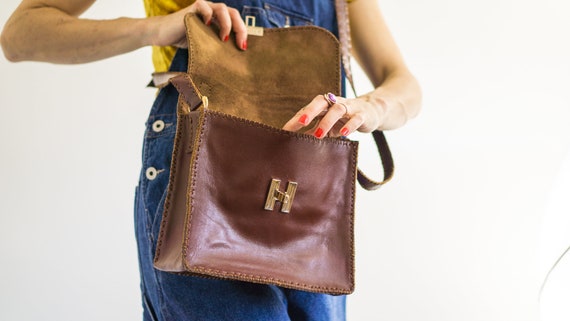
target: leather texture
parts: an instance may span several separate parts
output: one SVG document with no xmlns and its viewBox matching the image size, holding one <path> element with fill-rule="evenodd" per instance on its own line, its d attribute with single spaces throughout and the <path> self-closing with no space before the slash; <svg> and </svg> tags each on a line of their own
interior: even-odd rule
<svg viewBox="0 0 570 321">
<path fill-rule="evenodd" d="M 296 289 L 334 294 L 350 294 L 354 288 L 354 203 L 357 151 L 357 142 L 328 138 L 321 141 L 307 135 L 289 132 L 208 109 L 201 108 L 180 117 L 180 127 L 187 133 L 176 137 L 174 169 L 171 178 L 154 266 L 170 272 L 189 272 L 195 274 L 253 282 L 273 284 Z M 270 183 L 275 178 L 282 180 L 279 190 L 285 190 L 288 181 L 299 183 L 290 213 L 280 213 L 278 203 L 272 212 L 263 209 Z"/>
<path fill-rule="evenodd" d="M 316 27 L 294 27 L 283 29 L 265 29 L 263 37 L 250 36 L 246 53 L 235 48 L 232 41 L 220 42 L 216 31 L 204 25 L 196 15 L 188 14 L 186 18 L 189 53 L 188 74 L 174 77 L 169 81 L 179 90 L 178 119 L 170 178 L 154 263 L 156 268 L 165 271 L 270 284 L 307 291 L 334 294 L 348 294 L 354 292 L 354 207 L 358 143 L 347 139 L 331 138 L 317 139 L 310 135 L 280 130 L 284 123 L 319 93 L 340 93 L 340 57 L 338 40 L 326 30 Z M 277 201 L 274 210 L 263 209 L 273 179 L 281 180 L 279 191 L 285 191 L 289 182 L 298 183 L 289 214 L 280 211 L 283 201 Z"/>
<path fill-rule="evenodd" d="M 307 104 L 319 93 L 332 92 L 338 96 L 341 90 L 340 61 L 340 52 L 338 42 L 334 35 L 325 29 L 312 26 L 304 27 L 278 28 L 265 29 L 263 36 L 248 36 L 248 51 L 243 51 L 236 48 L 233 33 L 226 42 L 213 38 L 213 28 L 207 26 L 199 19 L 189 17 L 186 21 L 188 33 L 189 49 L 189 58 L 188 71 L 200 93 L 208 97 L 212 103 L 210 108 L 232 115 L 259 122 L 280 128 L 302 107 Z"/>
</svg>

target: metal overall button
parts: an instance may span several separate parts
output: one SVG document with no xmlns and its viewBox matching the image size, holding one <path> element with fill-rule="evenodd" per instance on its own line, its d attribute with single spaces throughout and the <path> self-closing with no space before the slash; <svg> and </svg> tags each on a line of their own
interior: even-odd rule
<svg viewBox="0 0 570 321">
<path fill-rule="evenodd" d="M 154 167 L 150 167 L 146 169 L 146 173 L 145 174 L 147 179 L 152 180 L 156 179 L 157 175 L 158 175 L 158 171 Z"/>
<path fill-rule="evenodd" d="M 164 121 L 160 120 L 157 120 L 153 122 L 152 126 L 152 130 L 157 133 L 164 131 L 165 125 Z"/>
</svg>

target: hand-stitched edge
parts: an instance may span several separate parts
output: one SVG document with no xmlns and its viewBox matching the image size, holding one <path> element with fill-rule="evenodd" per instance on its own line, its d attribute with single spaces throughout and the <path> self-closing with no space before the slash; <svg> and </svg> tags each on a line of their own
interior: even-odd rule
<svg viewBox="0 0 570 321">
<path fill-rule="evenodd" d="M 184 235 L 182 247 L 182 262 L 187 271 L 188 267 L 187 259 L 191 261 L 191 258 L 187 258 L 189 247 L 190 230 L 192 217 L 193 205 L 193 196 L 195 192 L 197 166 L 203 139 L 204 133 L 208 120 L 207 113 L 204 112 L 208 109 L 201 108 L 198 110 L 199 114 L 199 119 L 196 125 L 197 127 L 193 145 L 193 150 L 189 166 L 190 166 L 187 191 L 186 196 L 186 202 L 187 202 L 184 226 Z"/>
<path fill-rule="evenodd" d="M 316 289 L 308 287 L 303 288 L 299 286 L 295 286 L 291 284 L 284 284 L 270 283 L 283 287 L 293 289 L 306 291 L 311 292 L 328 294 L 333 295 L 343 295 L 352 294 L 354 291 L 354 285 L 352 285 L 352 288 L 342 289 L 338 287 L 339 291 L 333 291 L 338 288 L 331 288 L 332 290 L 328 288 L 322 288 Z M 186 271 L 182 272 L 172 272 L 179 275 L 198 277 L 206 279 L 221 280 L 234 280 L 227 276 L 218 276 L 207 274 L 204 274 L 208 272 L 197 272 Z M 245 280 L 241 281 L 248 281 L 252 283 L 265 284 L 270 284 L 266 281 Z"/>
<path fill-rule="evenodd" d="M 155 253 L 154 262 L 157 262 L 160 256 L 165 232 L 165 227 L 169 218 L 170 209 L 172 198 L 173 184 L 171 184 L 176 176 L 178 166 L 177 161 L 178 155 L 180 151 L 180 146 L 182 138 L 182 129 L 184 125 L 184 120 L 179 116 L 177 116 L 177 126 L 172 156 L 170 176 L 169 179 L 169 183 L 167 186 L 167 195 L 165 199 L 163 214 L 160 229 L 159 236 Z M 179 97 L 177 105 L 182 103 L 183 99 L 180 95 Z"/>
<path fill-rule="evenodd" d="M 351 184 L 351 200 L 349 232 L 350 240 L 350 262 L 351 266 L 349 276 L 350 287 L 348 289 L 325 287 L 295 282 L 290 282 L 280 279 L 243 273 L 226 271 L 201 267 L 191 266 L 189 262 L 192 258 L 188 257 L 190 232 L 193 205 L 193 201 L 192 197 L 195 191 L 195 175 L 197 168 L 199 155 L 205 128 L 211 117 L 217 117 L 232 119 L 242 122 L 247 125 L 289 136 L 300 138 L 304 140 L 321 141 L 309 135 L 296 133 L 279 129 L 266 125 L 219 112 L 201 108 L 196 112 L 200 112 L 200 118 L 198 122 L 199 130 L 198 128 L 199 135 L 196 135 L 194 145 L 190 166 L 193 166 L 190 170 L 189 185 L 187 193 L 187 209 L 184 234 L 184 243 L 182 246 L 182 253 L 183 257 L 182 262 L 187 272 L 194 273 L 207 273 L 206 276 L 210 276 L 227 279 L 231 278 L 256 283 L 270 283 L 290 288 L 302 290 L 311 290 L 317 292 L 324 292 L 334 294 L 349 294 L 354 292 L 355 283 L 354 270 L 355 272 L 354 219 L 355 184 Z M 339 144 L 353 148 L 351 163 L 353 168 L 356 168 L 357 152 L 358 142 L 352 141 L 345 141 L 338 139 L 330 138 L 326 141 Z M 356 183 L 356 171 L 352 171 L 352 181 Z"/>
<path fill-rule="evenodd" d="M 238 121 L 248 126 L 258 128 L 266 131 L 275 133 L 284 136 L 289 136 L 301 140 L 320 143 L 322 144 L 327 143 L 331 143 L 353 147 L 358 148 L 358 141 L 355 141 L 347 139 L 330 137 L 326 137 L 319 139 L 311 135 L 297 132 L 289 131 L 258 122 L 228 114 L 223 112 L 209 109 L 204 109 L 206 113 L 210 114 L 214 117 L 230 119 L 231 120 Z"/>
<path fill-rule="evenodd" d="M 357 165 L 358 155 L 358 147 L 353 150 L 352 157 L 352 164 L 351 164 L 354 169 L 352 173 L 352 181 L 355 184 L 351 184 L 351 192 L 350 227 L 350 242 L 351 262 L 352 266 L 350 275 L 350 279 L 353 290 L 355 287 L 355 268 L 356 270 L 355 261 L 355 246 L 356 248 L 355 241 L 354 233 L 355 225 L 355 212 L 356 190 L 356 182 L 358 169 Z"/>
<path fill-rule="evenodd" d="M 338 294 L 349 294 L 354 292 L 354 283 L 348 288 L 327 287 L 296 282 L 287 281 L 280 279 L 244 273 L 224 271 L 220 270 L 196 266 L 195 266 L 188 269 L 189 272 L 201 275 L 212 276 L 224 279 L 235 279 L 248 282 L 265 284 L 269 283 L 290 288 L 304 290 L 310 290 Z"/>
<path fill-rule="evenodd" d="M 273 132 L 278 134 L 292 137 L 303 140 L 322 143 L 327 142 L 334 143 L 340 145 L 358 147 L 358 142 L 347 140 L 341 140 L 337 138 L 325 138 L 321 140 L 310 135 L 282 130 L 271 126 L 238 117 L 210 110 L 206 110 L 209 114 L 239 121 L 247 125 Z M 188 209 L 187 218 L 185 225 L 185 238 L 183 246 L 183 263 L 188 271 L 190 269 L 185 259 L 188 253 L 189 233 L 189 229 L 191 222 L 192 196 L 194 192 L 195 173 L 200 144 L 204 132 L 200 130 L 199 138 L 195 143 L 195 151 L 191 163 L 193 167 L 190 171 L 191 181 L 187 194 Z M 266 28 L 265 32 L 271 33 L 282 32 L 290 32 L 294 30 L 304 30 L 310 33 L 315 32 L 321 32 L 327 35 L 330 40 L 335 44 L 336 52 L 339 62 L 336 66 L 337 82 L 337 88 L 341 88 L 340 65 L 340 51 L 338 39 L 330 32 L 323 28 L 315 26 L 300 26 L 302 27 L 280 28 Z M 352 189 L 351 220 L 350 224 L 351 244 L 351 259 L 353 267 L 351 268 L 350 280 L 354 288 L 354 238 L 353 231 L 354 227 L 353 223 L 354 217 L 354 195 L 355 191 L 353 185 Z M 193 57 L 195 50 L 190 32 L 187 31 L 190 52 L 188 66 L 188 73 L 192 75 L 193 67 Z M 189 19 L 195 14 L 187 14 L 185 21 L 188 30 Z M 292 286 L 299 286 L 299 284 L 295 284 L 279 280 L 273 280 L 284 284 L 288 284 Z M 314 289 L 339 290 L 341 289 L 331 289 L 319 287 L 308 286 Z M 200 128 L 203 129 L 202 119 L 206 118 L 204 112 L 200 119 Z M 339 293 L 351 293 L 352 291 L 343 290 Z M 353 173 L 353 181 L 355 181 L 355 173 Z M 230 272 L 221 272 L 225 275 Z M 249 278 L 243 280 L 247 280 L 254 281 Z M 353 155 L 353 164 L 355 164 L 354 159 Z M 357 148 L 355 148 L 354 155 Z"/>
<path fill-rule="evenodd" d="M 340 69 L 341 61 L 340 47 L 340 43 L 336 36 L 326 29 L 318 26 L 296 26 L 284 28 L 264 28 L 264 33 L 270 33 L 289 32 L 297 30 L 304 30 L 310 33 L 314 32 L 326 34 L 329 39 L 334 43 L 335 51 L 335 55 L 337 58 L 338 63 L 336 65 L 336 88 L 341 90 L 342 86 L 341 82 L 342 80 Z M 191 33 L 189 29 L 189 23 L 190 19 L 194 16 L 199 17 L 194 13 L 188 13 L 185 17 L 186 36 L 187 38 L 189 55 L 187 73 L 191 75 L 193 74 L 193 57 L 195 52 L 193 39 Z M 338 91 L 337 94 L 341 94 Z"/>
</svg>

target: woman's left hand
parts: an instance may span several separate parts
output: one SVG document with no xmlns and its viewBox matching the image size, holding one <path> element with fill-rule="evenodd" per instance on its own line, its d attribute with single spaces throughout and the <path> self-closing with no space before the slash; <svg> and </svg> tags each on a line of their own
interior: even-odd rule
<svg viewBox="0 0 570 321">
<path fill-rule="evenodd" d="M 291 131 L 298 131 L 307 127 L 313 120 L 318 119 L 315 126 L 306 130 L 305 133 L 313 135 L 318 138 L 322 138 L 328 136 L 336 137 L 341 136 L 347 136 L 355 131 L 370 132 L 378 128 L 383 117 L 381 110 L 363 98 L 350 99 L 336 96 L 330 93 L 316 96 L 310 103 L 298 111 L 295 116 L 284 125 L 283 129 Z"/>
<path fill-rule="evenodd" d="M 324 95 L 317 96 L 286 123 L 283 129 L 293 131 L 301 130 L 318 138 L 329 136 L 346 136 L 356 131 L 365 132 L 371 132 L 375 130 L 389 130 L 401 127 L 410 119 L 414 118 L 419 112 L 421 104 L 421 90 L 417 81 L 407 68 L 396 44 L 384 20 L 376 0 L 350 1 L 349 8 L 353 55 L 370 80 L 375 89 L 365 95 L 352 99 L 336 97 L 336 103 L 329 103 Z M 307 127 L 310 123 L 316 123 L 316 126 Z"/>
</svg>

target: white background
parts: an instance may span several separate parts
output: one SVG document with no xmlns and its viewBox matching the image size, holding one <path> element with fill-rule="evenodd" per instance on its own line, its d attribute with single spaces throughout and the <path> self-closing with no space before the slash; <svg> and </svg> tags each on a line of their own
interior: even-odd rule
<svg viewBox="0 0 570 321">
<path fill-rule="evenodd" d="M 395 1 L 381 1 L 388 22 L 412 71 L 420 80 L 424 93 L 423 113 L 404 128 L 388 133 L 397 168 L 395 180 L 378 192 L 358 192 L 357 211 L 357 291 L 348 298 L 349 320 L 432 321 L 538 321 L 540 316 L 539 289 L 548 269 L 570 243 L 570 156 L 566 156 L 570 146 L 570 40 L 570 3 L 563 0 Z M 145 119 L 156 92 L 145 87 L 152 69 L 148 47 L 123 56 L 81 66 L 62 66 L 39 63 L 10 63 L 0 57 L 0 320 L 141 320 L 135 240 L 132 221 L 132 201 L 140 165 L 140 150 Z M 568 320 L 570 259 L 564 258 L 546 283 L 542 301 L 544 320 Z M 86 16 L 104 18 L 144 16 L 142 1 L 99 0 Z M 363 169 L 377 172 L 377 158 L 368 137 L 360 136 L 364 142 L 360 154 Z M 0 6 L 0 26 L 4 23 L 19 1 L 3 0 Z M 365 92 L 370 85 L 360 76 L 358 90 Z"/>
</svg>

